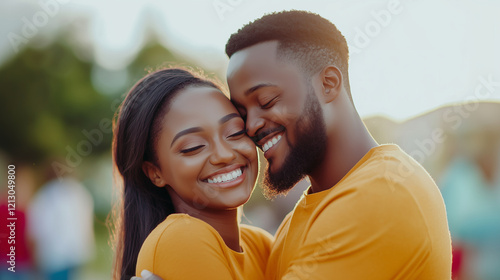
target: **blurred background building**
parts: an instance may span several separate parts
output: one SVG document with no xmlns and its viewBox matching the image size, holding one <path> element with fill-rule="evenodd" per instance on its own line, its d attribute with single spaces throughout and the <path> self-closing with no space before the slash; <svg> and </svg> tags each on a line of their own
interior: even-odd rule
<svg viewBox="0 0 500 280">
<path fill-rule="evenodd" d="M 117 195 L 113 187 L 111 156 L 112 119 L 127 90 L 149 70 L 172 64 L 199 67 L 212 76 L 224 81 L 227 58 L 224 54 L 224 45 L 229 35 L 246 23 L 268 12 L 290 9 L 303 9 L 318 13 L 336 24 L 345 36 L 350 47 L 350 81 L 355 104 L 370 131 L 379 143 L 396 143 L 422 164 L 440 186 L 446 204 L 454 246 L 454 279 L 500 279 L 500 52 L 499 2 L 490 0 L 430 1 L 388 0 L 354 1 L 341 0 L 329 1 L 263 1 L 190 0 L 186 1 L 82 0 L 6 0 L 0 2 L 0 214 L 3 224 L 7 219 L 7 165 L 16 164 L 17 265 L 18 271 L 14 278 L 6 271 L 7 230 L 0 226 L 0 279 L 41 279 L 49 266 L 61 271 L 60 261 L 41 257 L 49 249 L 43 249 L 43 234 L 70 234 L 71 230 L 82 232 L 81 243 L 88 245 L 80 258 L 65 266 L 71 270 L 71 279 L 110 279 L 112 256 L 106 218 Z M 308 183 L 304 181 L 286 197 L 279 197 L 273 202 L 266 201 L 257 188 L 245 209 L 244 222 L 260 226 L 273 233 L 285 215 L 291 210 Z M 55 203 L 49 203 L 61 216 L 48 213 L 48 218 L 43 218 L 44 196 Z M 69 216 L 87 221 L 74 225 L 63 220 Z M 82 196 L 80 211 L 71 200 L 73 196 Z M 68 182 L 50 181 L 50 172 Z M 51 197 L 59 187 L 69 192 L 56 191 L 62 198 Z M 66 254 L 61 251 L 54 258 Z M 43 227 L 52 224 L 53 229 Z"/>
</svg>

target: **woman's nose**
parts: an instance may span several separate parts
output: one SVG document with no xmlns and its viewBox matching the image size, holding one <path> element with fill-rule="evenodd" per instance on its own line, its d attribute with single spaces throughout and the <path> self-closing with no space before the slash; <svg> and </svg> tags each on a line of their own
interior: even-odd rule
<svg viewBox="0 0 500 280">
<path fill-rule="evenodd" d="M 224 164 L 231 163 L 236 157 L 236 152 L 227 142 L 223 141 L 217 141 L 214 145 L 213 153 L 212 154 L 210 158 L 210 162 L 214 165 Z"/>
</svg>

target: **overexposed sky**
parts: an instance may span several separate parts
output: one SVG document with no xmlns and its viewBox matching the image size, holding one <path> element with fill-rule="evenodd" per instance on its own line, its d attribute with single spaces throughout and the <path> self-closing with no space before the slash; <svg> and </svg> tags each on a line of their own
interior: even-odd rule
<svg viewBox="0 0 500 280">
<path fill-rule="evenodd" d="M 356 106 L 362 116 L 381 114 L 402 120 L 446 104 L 475 100 L 500 100 L 500 7 L 500 1 L 492 0 L 336 0 L 329 1 L 267 0 L 188 0 L 184 1 L 119 0 L 2 0 L 0 7 L 0 63 L 16 53 L 8 33 L 21 35 L 28 22 L 38 21 L 36 36 L 48 37 L 64 26 L 74 25 L 76 29 L 73 35 L 76 45 L 91 46 L 93 60 L 103 69 L 118 70 L 129 64 L 146 40 L 146 27 L 153 28 L 162 43 L 180 56 L 197 63 L 203 67 L 223 74 L 228 61 L 224 53 L 224 46 L 229 36 L 244 24 L 269 12 L 293 9 L 300 9 L 315 12 L 332 21 L 345 36 L 350 47 L 350 77 L 352 93 Z M 43 25 L 43 11 L 47 14 L 47 21 Z M 17 44 L 21 48 L 26 44 Z"/>
</svg>

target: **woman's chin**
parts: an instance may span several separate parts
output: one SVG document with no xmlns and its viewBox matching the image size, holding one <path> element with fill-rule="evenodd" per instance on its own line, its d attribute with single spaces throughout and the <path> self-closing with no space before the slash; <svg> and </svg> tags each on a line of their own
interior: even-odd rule
<svg viewBox="0 0 500 280">
<path fill-rule="evenodd" d="M 230 209 L 237 208 L 241 206 L 247 202 L 250 198 L 252 193 L 251 191 L 249 192 L 234 194 L 233 194 L 229 197 L 225 198 L 220 201 L 223 205 L 225 208 Z"/>
</svg>

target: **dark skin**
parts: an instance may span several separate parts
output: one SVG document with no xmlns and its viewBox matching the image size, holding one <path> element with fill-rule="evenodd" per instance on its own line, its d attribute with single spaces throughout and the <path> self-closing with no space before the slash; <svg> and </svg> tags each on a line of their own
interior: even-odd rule
<svg viewBox="0 0 500 280">
<path fill-rule="evenodd" d="M 204 221 L 212 226 L 220 235 L 228 247 L 235 251 L 241 251 L 239 235 L 238 207 L 244 204 L 250 197 L 254 187 L 258 172 L 257 154 L 254 143 L 244 134 L 244 122 L 226 97 L 218 90 L 208 87 L 188 87 L 174 97 L 171 104 L 171 109 L 163 116 L 162 127 L 156 148 L 158 163 L 147 161 L 143 163 L 143 170 L 156 186 L 167 188 L 177 213 L 184 213 Z M 242 174 L 225 182 L 209 182 L 208 179 L 213 179 L 240 169 Z"/>
<path fill-rule="evenodd" d="M 303 108 L 308 91 L 307 78 L 297 65 L 290 61 L 279 60 L 276 55 L 278 41 L 269 41 L 246 48 L 233 54 L 230 60 L 227 73 L 227 79 L 231 95 L 231 100 L 245 120 L 247 132 L 250 137 L 255 137 L 264 131 L 275 131 L 256 142 L 261 149 L 265 143 L 279 135 L 282 139 L 271 148 L 264 153 L 271 170 L 277 170 L 283 165 L 283 160 L 290 151 L 290 145 L 295 143 L 293 130 Z M 322 163 L 308 175 L 313 193 L 329 189 L 339 182 L 369 150 L 378 145 L 366 128 L 349 97 L 348 93 L 345 87 L 341 71 L 334 65 L 328 65 L 310 78 L 312 87 L 321 107 L 326 127 L 327 141 L 326 154 Z M 162 280 L 156 276 L 149 274 L 142 276 L 146 280 Z M 285 131 L 273 130 L 280 127 L 284 127 Z"/>
<path fill-rule="evenodd" d="M 308 78 L 294 62 L 278 58 L 276 54 L 278 45 L 278 41 L 269 41 L 252 46 L 237 52 L 230 59 L 227 74 L 227 79 L 231 94 L 231 99 L 246 121 L 246 126 L 249 136 L 253 137 L 262 132 L 281 126 L 285 128 L 285 132 L 279 132 L 269 135 L 257 142 L 259 147 L 277 135 L 282 135 L 282 140 L 263 155 L 268 159 L 271 170 L 277 170 L 281 167 L 283 160 L 290 151 L 289 143 L 294 145 L 293 129 L 306 98 Z M 342 179 L 357 162 L 372 148 L 378 145 L 369 133 L 354 107 L 350 99 L 344 83 L 341 71 L 334 65 L 328 65 L 310 77 L 311 85 L 321 106 L 326 128 L 327 139 L 326 154 L 323 162 L 308 175 L 311 182 L 311 192 L 317 192 L 329 189 Z M 266 103 L 271 100 L 270 104 Z"/>
</svg>

